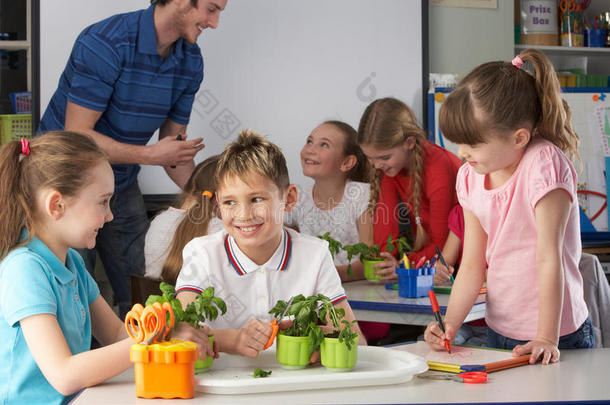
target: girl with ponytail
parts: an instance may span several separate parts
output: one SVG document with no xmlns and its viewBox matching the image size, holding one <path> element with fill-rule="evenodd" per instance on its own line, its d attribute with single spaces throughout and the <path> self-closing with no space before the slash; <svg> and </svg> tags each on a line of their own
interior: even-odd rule
<svg viewBox="0 0 610 405">
<path fill-rule="evenodd" d="M 216 215 L 215 193 L 216 189 L 215 172 L 219 156 L 215 155 L 205 160 L 196 166 L 178 198 L 175 205 L 178 209 L 171 206 L 153 219 L 146 236 L 144 249 L 146 266 L 145 276 L 154 279 L 160 279 L 174 286 L 182 265 L 182 251 L 185 245 L 193 238 L 206 235 L 223 229 L 222 222 Z"/>
<path fill-rule="evenodd" d="M 541 358 L 543 364 L 559 361 L 559 349 L 593 347 L 592 327 L 583 295 L 583 281 L 578 268 L 581 254 L 577 177 L 571 160 L 578 159 L 578 138 L 572 127 L 570 108 L 561 98 L 559 83 L 551 63 L 541 51 L 527 49 L 510 62 L 490 62 L 477 67 L 466 76 L 444 102 L 439 115 L 441 129 L 446 138 L 459 145 L 458 154 L 468 163 L 460 168 L 456 184 L 457 194 L 464 213 L 465 232 L 462 259 L 445 318 L 445 333 L 434 323 L 429 324 L 424 336 L 433 348 L 441 350 L 443 339 L 453 339 L 474 301 L 487 274 L 487 295 L 486 320 L 488 327 L 487 346 L 512 350 L 516 356 L 531 353 L 530 364 Z"/>
<path fill-rule="evenodd" d="M 45 134 L 34 139 L 9 142 L 0 148 L 0 312 L 0 365 L 11 373 L 0 379 L 0 404 L 60 404 L 67 403 L 83 388 L 95 385 L 120 373 L 132 366 L 128 351 L 133 342 L 128 336 L 123 323 L 101 296 L 97 285 L 88 272 L 80 255 L 74 248 L 94 248 L 99 229 L 113 218 L 109 204 L 114 192 L 114 176 L 106 154 L 87 136 L 69 131 L 58 131 Z M 208 339 L 207 329 L 198 330 L 188 326 L 177 327 L 180 331 L 172 336 L 198 343 L 203 355 L 214 353 Z M 92 336 L 103 346 L 90 351 Z"/>
</svg>

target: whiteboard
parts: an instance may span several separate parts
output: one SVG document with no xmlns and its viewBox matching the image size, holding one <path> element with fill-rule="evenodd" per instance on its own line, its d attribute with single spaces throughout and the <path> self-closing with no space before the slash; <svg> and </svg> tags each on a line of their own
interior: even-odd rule
<svg viewBox="0 0 610 405">
<path fill-rule="evenodd" d="M 610 148 L 605 141 L 607 137 L 604 133 L 603 120 L 601 126 L 599 116 L 605 117 L 610 114 L 610 95 L 602 92 L 581 90 L 569 91 L 564 89 L 562 97 L 570 106 L 572 114 L 572 125 L 580 140 L 579 151 L 582 161 L 582 169 L 577 162 L 575 166 L 578 176 L 579 204 L 589 218 L 595 218 L 592 222 L 597 232 L 609 230 L 608 209 L 603 209 L 607 194 L 605 157 L 610 155 Z M 457 145 L 452 143 L 443 137 L 439 127 L 438 118 L 440 108 L 448 90 L 444 90 L 435 94 L 433 105 L 434 111 L 434 123 L 429 123 L 429 128 L 434 130 L 434 138 L 436 143 L 457 154 Z M 596 192 L 604 195 L 604 197 L 583 193 L 584 190 Z"/>
<path fill-rule="evenodd" d="M 204 57 L 204 81 L 195 101 L 187 134 L 189 138 L 202 136 L 207 147 L 195 157 L 197 162 L 222 151 L 226 144 L 235 138 L 241 129 L 252 128 L 280 146 L 287 159 L 292 183 L 307 185 L 311 181 L 302 175 L 299 152 L 311 130 L 324 120 L 337 119 L 345 121 L 356 128 L 364 108 L 376 98 L 390 96 L 403 100 L 411 106 L 422 125 L 424 61 L 423 55 L 427 45 L 427 22 L 422 21 L 422 14 L 427 15 L 427 2 L 423 0 L 331 0 L 229 0 L 216 30 L 204 30 L 198 41 Z M 147 0 L 101 1 L 49 0 L 40 2 L 41 112 L 45 109 L 55 89 L 77 35 L 83 28 L 110 15 L 146 7 Z M 143 194 L 176 193 L 178 189 L 160 167 L 143 167 L 138 178 Z M 150 143 L 158 141 L 155 134 Z"/>
</svg>

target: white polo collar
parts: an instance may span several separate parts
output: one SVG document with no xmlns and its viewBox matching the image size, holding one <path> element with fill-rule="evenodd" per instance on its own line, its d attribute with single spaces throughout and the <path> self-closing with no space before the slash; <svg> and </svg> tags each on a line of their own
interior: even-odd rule
<svg viewBox="0 0 610 405">
<path fill-rule="evenodd" d="M 260 266 L 254 262 L 240 250 L 233 237 L 227 234 L 225 238 L 224 245 L 228 260 L 237 273 L 241 276 L 257 270 L 262 267 L 282 271 L 286 269 L 292 252 L 292 239 L 286 229 L 283 229 L 281 241 L 277 249 L 268 261 L 264 264 Z"/>
</svg>

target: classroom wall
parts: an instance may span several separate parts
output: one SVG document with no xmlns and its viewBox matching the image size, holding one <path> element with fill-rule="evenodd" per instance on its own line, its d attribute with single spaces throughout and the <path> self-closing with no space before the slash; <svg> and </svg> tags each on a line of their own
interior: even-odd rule
<svg viewBox="0 0 610 405">
<path fill-rule="evenodd" d="M 203 136 L 207 148 L 196 157 L 196 162 L 219 152 L 244 128 L 251 128 L 265 135 L 282 148 L 287 158 L 292 183 L 309 185 L 312 181 L 302 175 L 299 152 L 307 136 L 316 125 L 327 119 L 343 120 L 356 127 L 366 106 L 377 97 L 395 96 L 410 105 L 421 123 L 424 116 L 422 82 L 422 0 L 385 0 L 372 3 L 367 0 L 230 0 L 225 11 L 221 15 L 218 29 L 205 31 L 198 41 L 204 55 L 205 80 L 195 100 L 187 133 L 187 137 Z M 41 106 L 44 111 L 64 67 L 76 35 L 87 25 L 115 13 L 145 7 L 149 0 L 100 1 L 55 0 L 41 3 Z M 160 166 L 143 166 L 139 176 L 141 191 L 146 194 L 165 194 L 179 191 Z"/>
<path fill-rule="evenodd" d="M 514 9 L 512 0 L 498 0 L 498 9 L 487 9 L 429 6 L 429 37 L 430 73 L 456 73 L 461 77 L 473 68 L 484 62 L 492 60 L 510 60 L 514 55 Z"/>
</svg>

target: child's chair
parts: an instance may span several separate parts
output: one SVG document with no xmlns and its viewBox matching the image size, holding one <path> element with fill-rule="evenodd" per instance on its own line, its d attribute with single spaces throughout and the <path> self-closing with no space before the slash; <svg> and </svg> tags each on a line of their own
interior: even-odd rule
<svg viewBox="0 0 610 405">
<path fill-rule="evenodd" d="M 589 312 L 590 317 L 593 325 L 595 341 L 595 347 L 610 347 L 610 286 L 597 256 L 585 253 L 582 253 L 579 269 L 583 278 L 584 296 Z"/>
<path fill-rule="evenodd" d="M 131 295 L 131 300 L 132 306 L 137 303 L 144 305 L 146 300 L 148 296 L 153 294 L 160 295 L 161 293 L 159 288 L 160 280 L 156 280 L 148 278 L 142 276 L 138 276 L 130 275 Z"/>
</svg>

